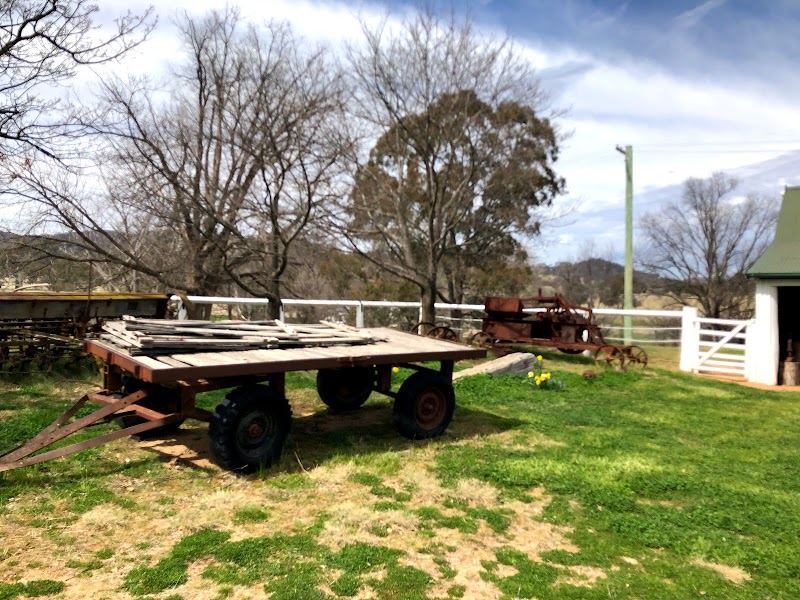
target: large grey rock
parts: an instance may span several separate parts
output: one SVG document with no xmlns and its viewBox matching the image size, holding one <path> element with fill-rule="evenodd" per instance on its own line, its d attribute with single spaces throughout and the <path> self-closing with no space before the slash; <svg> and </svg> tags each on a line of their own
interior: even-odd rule
<svg viewBox="0 0 800 600">
<path fill-rule="evenodd" d="M 468 376 L 482 374 L 496 375 L 513 374 L 525 374 L 533 369 L 535 361 L 535 355 L 528 353 L 513 353 L 479 365 L 454 373 L 453 380 Z"/>
</svg>

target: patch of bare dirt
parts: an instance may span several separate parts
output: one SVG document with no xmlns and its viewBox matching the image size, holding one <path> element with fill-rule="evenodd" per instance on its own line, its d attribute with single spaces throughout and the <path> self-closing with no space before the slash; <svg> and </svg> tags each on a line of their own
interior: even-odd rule
<svg viewBox="0 0 800 600">
<path fill-rule="evenodd" d="M 480 561 L 496 562 L 496 550 L 510 546 L 526 554 L 532 561 L 541 561 L 541 554 L 550 550 L 579 551 L 566 537 L 571 529 L 539 521 L 550 499 L 542 489 L 531 489 L 532 503 L 504 500 L 495 488 L 478 480 L 461 480 L 455 488 L 445 488 L 428 468 L 436 460 L 436 447 L 423 445 L 399 452 L 400 470 L 382 482 L 399 492 L 410 491 L 411 497 L 402 510 L 376 510 L 373 505 L 382 500 L 371 493 L 369 487 L 351 482 L 349 476 L 366 468 L 351 461 L 307 470 L 308 486 L 297 489 L 280 489 L 261 479 L 240 477 L 218 469 L 208 461 L 205 429 L 183 431 L 170 440 L 110 444 L 106 450 L 123 462 L 137 460 L 143 453 L 155 450 L 173 456 L 156 480 L 144 472 L 141 476 L 115 475 L 101 481 L 125 502 L 102 504 L 74 518 L 64 501 L 37 490 L 14 499 L 0 517 L 0 580 L 6 581 L 24 565 L 26 579 L 51 579 L 67 582 L 62 596 L 68 600 L 96 597 L 129 598 L 120 588 L 129 569 L 143 564 L 152 565 L 169 554 L 180 539 L 201 529 L 212 528 L 230 533 L 232 540 L 303 531 L 317 521 L 322 513 L 329 515 L 317 541 L 334 550 L 358 541 L 405 551 L 402 563 L 426 571 L 436 583 L 431 597 L 446 597 L 449 586 L 464 585 L 466 599 L 482 600 L 500 597 L 497 587 L 481 578 L 484 568 Z M 448 528 L 435 528 L 433 539 L 420 534 L 423 525 L 413 509 L 436 506 L 443 514 L 462 515 L 459 510 L 442 507 L 448 498 L 456 504 L 507 512 L 511 523 L 506 531 L 498 534 L 480 520 L 478 532 L 471 534 Z M 188 598 L 203 600 L 214 598 L 218 587 L 200 577 L 206 561 L 190 564 L 189 581 L 173 592 Z M 606 575 L 600 569 L 571 567 L 561 584 L 589 586 Z M 34 526 L 35 510 L 45 498 L 55 506 L 51 525 Z M 242 509 L 263 509 L 269 517 L 262 522 L 237 522 L 236 513 Z M 95 560 L 98 551 L 111 548 L 114 555 L 86 574 L 73 561 L 85 563 Z M 264 598 L 263 584 L 252 587 L 234 587 L 232 598 Z M 444 558 L 457 575 L 445 579 L 433 557 Z M 515 569 L 500 565 L 498 573 L 502 578 L 513 574 Z M 375 595 L 367 588 L 355 597 L 364 600 Z M 436 554 L 431 555 L 431 545 L 436 545 Z"/>
<path fill-rule="evenodd" d="M 692 564 L 711 569 L 719 574 L 728 581 L 737 584 L 742 584 L 752 579 L 750 575 L 741 568 L 707 561 L 699 558 L 692 561 Z"/>
<path fill-rule="evenodd" d="M 579 566 L 567 566 L 566 569 L 570 572 L 571 576 L 562 577 L 556 580 L 555 584 L 560 585 L 564 584 L 579 587 L 593 587 L 599 579 L 606 579 L 607 575 L 604 570 L 596 567 L 577 565 Z"/>
</svg>

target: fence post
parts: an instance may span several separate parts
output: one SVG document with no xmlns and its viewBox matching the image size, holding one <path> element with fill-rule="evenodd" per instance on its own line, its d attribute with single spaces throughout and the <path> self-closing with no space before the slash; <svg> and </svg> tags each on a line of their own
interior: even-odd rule
<svg viewBox="0 0 800 600">
<path fill-rule="evenodd" d="M 188 319 L 187 309 L 186 308 L 181 297 L 176 295 L 174 295 L 169 299 L 175 303 L 175 309 L 176 319 L 180 320 L 184 320 Z"/>
<path fill-rule="evenodd" d="M 681 340 L 680 363 L 679 367 L 681 371 L 689 372 L 693 371 L 698 357 L 699 347 L 699 332 L 697 326 L 698 312 L 695 307 L 684 306 L 682 310 Z"/>
<path fill-rule="evenodd" d="M 360 300 L 356 308 L 356 328 L 364 328 L 364 308 L 363 304 Z"/>
<path fill-rule="evenodd" d="M 756 319 L 751 319 L 748 323 L 746 330 L 745 345 L 745 378 L 749 381 L 754 381 L 755 377 L 755 365 L 757 354 L 757 344 L 758 336 L 756 323 Z"/>
</svg>

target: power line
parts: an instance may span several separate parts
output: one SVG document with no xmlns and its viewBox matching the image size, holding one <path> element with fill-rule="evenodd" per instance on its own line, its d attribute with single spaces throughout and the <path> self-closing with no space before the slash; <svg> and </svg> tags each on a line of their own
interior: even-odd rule
<svg viewBox="0 0 800 600">
<path fill-rule="evenodd" d="M 695 142 L 691 141 L 683 142 L 666 142 L 662 143 L 658 142 L 637 144 L 637 147 L 668 147 L 707 146 L 727 146 L 736 145 L 740 146 L 747 145 L 753 145 L 788 144 L 800 146 L 800 139 L 792 140 L 765 140 L 761 141 L 749 140 L 731 141 L 709 142 Z"/>
<path fill-rule="evenodd" d="M 800 150 L 800 143 L 798 143 L 798 148 L 790 149 L 757 149 L 743 150 L 727 149 L 694 149 L 688 148 L 657 150 L 650 148 L 645 151 L 649 154 L 767 154 L 795 152 Z"/>
</svg>

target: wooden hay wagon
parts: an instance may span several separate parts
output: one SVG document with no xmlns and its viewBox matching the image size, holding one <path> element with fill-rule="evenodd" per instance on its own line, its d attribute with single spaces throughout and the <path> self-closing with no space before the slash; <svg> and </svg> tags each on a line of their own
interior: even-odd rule
<svg viewBox="0 0 800 600">
<path fill-rule="evenodd" d="M 210 451 L 214 460 L 224 468 L 248 473 L 278 460 L 291 423 L 291 410 L 285 395 L 285 374 L 291 371 L 317 370 L 317 389 L 321 400 L 334 411 L 356 410 L 375 390 L 394 399 L 393 421 L 400 434 L 410 439 L 425 439 L 443 434 L 452 419 L 455 403 L 452 375 L 455 360 L 485 357 L 486 350 L 388 329 L 356 329 L 327 323 L 291 326 L 278 322 L 137 321 L 108 323 L 102 339 L 85 341 L 85 351 L 104 362 L 104 390 L 86 395 L 36 437 L 0 457 L 0 471 L 36 464 L 129 435 L 165 433 L 177 429 L 186 418 L 209 422 Z M 116 419 L 124 428 L 73 445 L 33 454 L 95 422 Z M 199 392 L 231 388 L 213 413 L 197 408 L 194 399 Z M 392 389 L 392 375 L 395 365 L 415 369 L 395 393 Z M 103 405 L 91 415 L 68 422 L 87 401 Z M 438 371 L 418 364 L 428 361 L 440 362 Z"/>
</svg>

